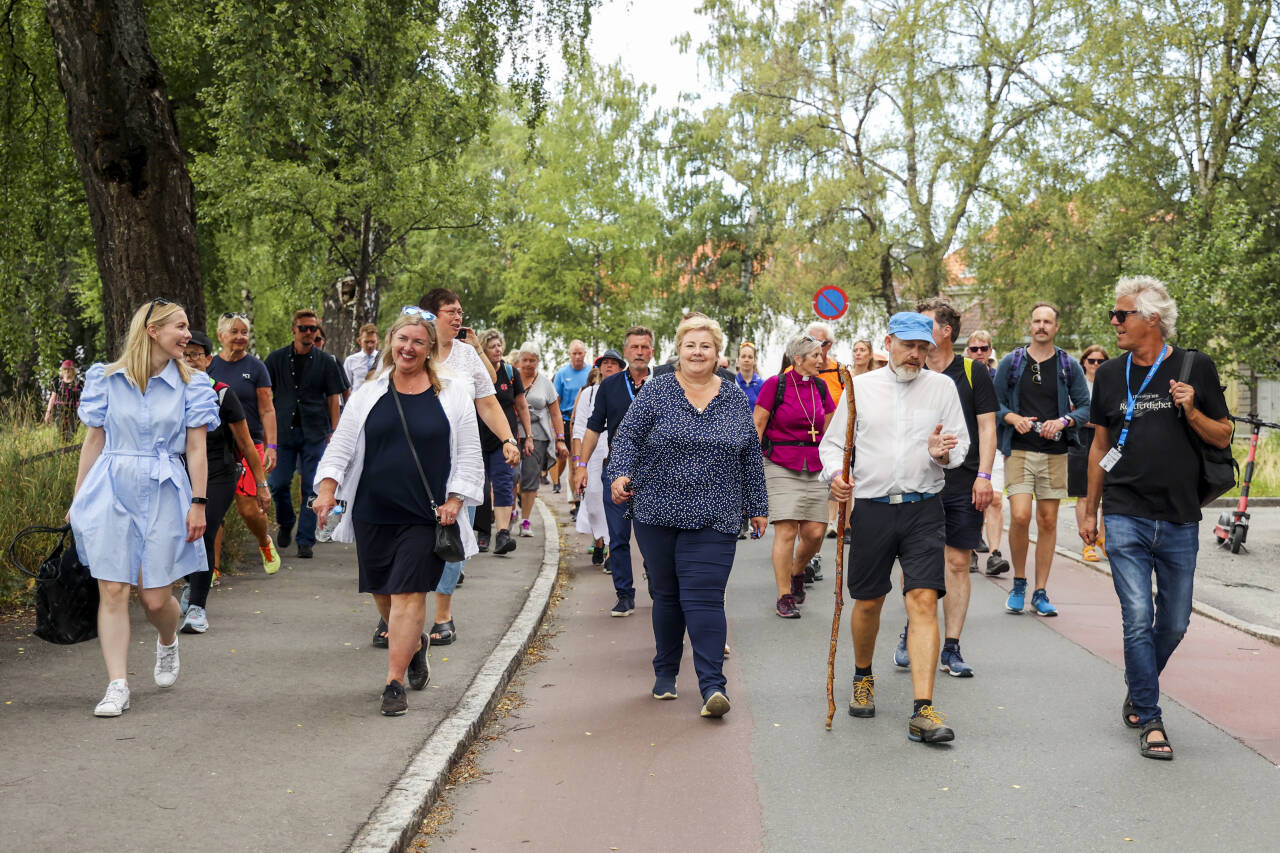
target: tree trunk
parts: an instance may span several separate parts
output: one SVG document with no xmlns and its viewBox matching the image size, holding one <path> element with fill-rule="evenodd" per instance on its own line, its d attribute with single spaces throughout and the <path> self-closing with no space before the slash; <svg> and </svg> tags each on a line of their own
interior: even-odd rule
<svg viewBox="0 0 1280 853">
<path fill-rule="evenodd" d="M 45 0 L 47 20 L 52 31 L 60 86 L 67 103 L 67 129 L 86 192 L 103 290 L 103 320 L 108 354 L 115 355 L 125 339 L 132 314 L 139 305 L 157 296 L 182 304 L 194 329 L 205 326 L 205 306 L 197 247 L 193 187 L 179 143 L 176 122 L 163 78 L 150 49 L 144 10 L 140 0 Z"/>
</svg>

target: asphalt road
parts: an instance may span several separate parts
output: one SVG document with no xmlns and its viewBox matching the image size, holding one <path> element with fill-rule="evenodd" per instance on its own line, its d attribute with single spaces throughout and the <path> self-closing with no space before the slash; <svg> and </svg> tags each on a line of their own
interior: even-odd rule
<svg viewBox="0 0 1280 853">
<path fill-rule="evenodd" d="M 904 619 L 900 599 L 891 593 L 876 654 L 878 716 L 866 721 L 844 713 L 853 662 L 846 625 L 841 629 L 834 730 L 824 731 L 826 662 L 833 600 L 833 548 L 827 543 L 824 583 L 812 589 L 801 620 L 784 621 L 773 615 L 773 582 L 768 560 L 770 540 L 741 543 L 726 599 L 733 654 L 726 666 L 734 709 L 720 722 L 699 719 L 695 680 L 687 653 L 677 702 L 650 700 L 652 640 L 645 595 L 632 619 L 610 619 L 611 587 L 608 577 L 591 570 L 579 536 L 571 559 L 577 575 L 558 615 L 552 654 L 526 672 L 526 705 L 517 711 L 506 734 L 479 757 L 485 779 L 452 793 L 453 821 L 429 841 L 432 850 L 462 851 L 917 850 L 1066 849 L 1274 849 L 1280 818 L 1267 804 L 1280 801 L 1280 729 L 1273 712 L 1280 699 L 1280 649 L 1198 616 L 1165 675 L 1164 717 L 1178 757 L 1168 764 L 1140 757 L 1135 733 L 1122 725 L 1119 616 L 1108 578 L 1060 557 L 1051 582 L 1062 614 L 1056 621 L 1004 612 L 1005 585 L 976 576 L 962 648 L 978 674 L 970 680 L 939 675 L 934 699 L 958 734 L 952 746 L 926 746 L 906 740 L 911 698 L 909 674 L 892 666 L 892 648 Z"/>
</svg>

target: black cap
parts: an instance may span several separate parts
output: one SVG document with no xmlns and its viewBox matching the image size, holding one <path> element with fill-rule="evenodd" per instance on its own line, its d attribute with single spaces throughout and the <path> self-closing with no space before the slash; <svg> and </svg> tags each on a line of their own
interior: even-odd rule
<svg viewBox="0 0 1280 853">
<path fill-rule="evenodd" d="M 600 356 L 596 358 L 593 364 L 594 367 L 599 367 L 604 360 L 609 359 L 615 360 L 618 364 L 625 368 L 627 363 L 616 350 L 608 349 Z"/>
<path fill-rule="evenodd" d="M 205 355 L 211 355 L 213 347 L 211 340 L 205 333 L 199 330 L 191 330 L 191 336 L 188 345 L 196 345 L 200 347 L 204 350 Z"/>
</svg>

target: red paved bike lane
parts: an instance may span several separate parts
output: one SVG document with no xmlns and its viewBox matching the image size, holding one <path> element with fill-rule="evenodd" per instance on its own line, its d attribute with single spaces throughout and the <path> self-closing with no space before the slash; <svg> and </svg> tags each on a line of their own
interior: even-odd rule
<svg viewBox="0 0 1280 853">
<path fill-rule="evenodd" d="M 1280 764 L 1280 728 L 1274 710 L 1280 706 L 1280 647 L 1194 613 L 1187 633 L 1161 677 L 1161 691 L 1276 764 Z M 1062 615 L 1047 619 L 1032 615 L 1008 615 L 1012 619 L 1040 619 L 1057 632 L 1123 670 L 1123 652 L 1120 608 L 1110 576 L 1063 557 L 1055 556 L 1047 591 Z M 1005 589 L 1012 585 L 1008 574 L 997 583 Z M 1117 717 L 1124 697 L 1117 692 L 1115 703 Z"/>
</svg>

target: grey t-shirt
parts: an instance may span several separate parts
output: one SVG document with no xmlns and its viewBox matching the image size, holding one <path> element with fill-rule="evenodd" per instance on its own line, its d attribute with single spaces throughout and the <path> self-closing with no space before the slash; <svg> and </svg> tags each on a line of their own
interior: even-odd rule
<svg viewBox="0 0 1280 853">
<path fill-rule="evenodd" d="M 552 407 L 558 407 L 558 398 L 552 382 L 540 371 L 532 384 L 525 388 L 525 397 L 530 411 L 532 431 L 534 440 L 553 441 L 555 436 L 550 413 Z"/>
</svg>

